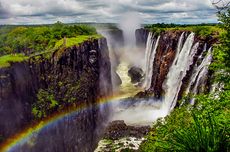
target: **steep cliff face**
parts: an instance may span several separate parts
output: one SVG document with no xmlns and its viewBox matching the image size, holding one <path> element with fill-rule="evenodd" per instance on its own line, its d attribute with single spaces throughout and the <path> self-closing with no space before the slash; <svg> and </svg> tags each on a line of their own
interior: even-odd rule
<svg viewBox="0 0 230 152">
<path fill-rule="evenodd" d="M 31 106 L 33 102 L 36 93 L 38 83 L 36 83 L 38 79 L 33 79 L 33 77 L 30 73 L 30 68 L 27 64 L 23 63 L 17 63 L 12 66 L 8 68 L 4 69 L 0 69 L 0 80 L 1 84 L 0 97 L 1 101 L 0 110 L 0 133 L 3 137 L 7 137 L 11 135 L 17 131 L 23 126 L 26 125 L 29 120 L 31 120 Z"/>
<path fill-rule="evenodd" d="M 147 38 L 148 38 L 149 30 L 142 28 L 141 29 L 137 29 L 135 32 L 136 40 L 136 45 L 140 47 L 145 47 L 146 46 Z"/>
<path fill-rule="evenodd" d="M 149 91 L 153 92 L 156 97 L 160 97 L 162 92 L 162 85 L 165 79 L 171 65 L 175 56 L 175 54 L 179 37 L 180 37 L 181 32 L 176 32 L 174 33 L 166 33 L 164 34 L 160 37 L 158 47 L 157 47 L 155 56 L 153 64 L 153 70 L 152 77 L 151 86 L 149 89 Z"/>
<path fill-rule="evenodd" d="M 123 31 L 119 29 L 106 29 L 102 30 L 99 30 L 99 34 L 100 33 L 106 37 L 108 44 L 110 53 L 111 61 L 113 64 L 112 63 L 112 68 L 116 68 L 120 61 L 119 60 L 121 54 L 121 50 L 124 46 L 125 45 L 124 42 L 124 38 Z"/>
<path fill-rule="evenodd" d="M 85 134 L 81 137 L 87 139 L 84 144 L 93 144 L 82 150 L 84 151 L 91 150 L 95 141 L 95 134 L 92 133 L 100 123 L 95 121 L 102 120 L 102 116 L 98 111 L 98 107 L 93 106 L 97 99 L 110 94 L 112 90 L 111 79 L 111 68 L 106 39 L 102 38 L 87 41 L 77 46 L 57 51 L 48 59 L 43 55 L 35 56 L 22 63 L 15 63 L 7 68 L 0 69 L 0 134 L 4 137 L 9 137 L 30 123 L 36 118 L 45 116 L 71 105 L 77 106 L 83 103 L 92 109 L 89 111 L 82 111 L 82 118 L 75 118 L 78 120 L 77 124 L 83 124 L 85 129 L 86 127 Z M 54 106 L 47 105 L 43 105 L 42 101 L 39 101 L 42 97 L 39 92 L 49 96 L 55 101 Z M 32 110 L 35 110 L 34 115 L 32 115 Z M 51 145 L 49 152 L 53 150 Z M 43 106 L 44 106 L 44 109 L 38 109 Z M 87 133 L 91 131 L 91 135 Z"/>
<path fill-rule="evenodd" d="M 178 44 L 180 40 L 182 34 L 183 32 L 183 37 L 181 40 L 182 48 L 187 38 L 188 38 L 191 32 L 190 31 L 172 30 L 173 31 L 168 31 L 160 33 L 160 35 L 156 33 L 153 33 L 150 49 L 152 49 L 156 46 L 155 54 L 152 58 L 153 58 L 153 62 L 148 64 L 152 64 L 151 83 L 150 87 L 149 87 L 143 95 L 149 94 L 153 93 L 156 98 L 161 98 L 164 94 L 165 93 L 163 87 L 168 75 L 170 67 L 171 67 L 174 60 L 175 60 L 176 54 L 181 50 L 177 50 L 178 48 Z M 183 79 L 183 81 L 178 98 L 179 99 L 186 88 L 189 82 L 188 82 L 191 76 L 195 66 L 200 62 L 202 61 L 197 61 L 199 57 L 203 59 L 205 53 L 213 44 L 217 42 L 217 39 L 210 35 L 205 37 L 201 36 L 195 35 L 194 40 L 192 45 L 193 47 L 197 44 L 197 48 L 192 48 L 197 50 L 192 60 L 193 64 L 190 67 L 186 74 L 186 75 Z M 140 29 L 136 31 L 136 37 L 137 43 L 144 44 L 148 43 L 147 42 L 146 34 L 148 30 L 146 29 Z M 156 43 L 157 39 L 159 39 L 157 45 Z M 191 50 L 186 50 L 189 51 Z"/>
<path fill-rule="evenodd" d="M 111 65 L 112 70 L 111 71 L 112 78 L 113 90 L 114 91 L 118 90 L 118 86 L 121 85 L 122 82 L 118 74 L 116 73 L 117 67 L 120 63 L 120 57 L 123 52 L 122 53 L 125 44 L 124 43 L 124 38 L 123 31 L 119 29 L 102 29 L 97 31 L 102 34 L 102 35 L 106 37 L 109 49 L 109 50 Z"/>
</svg>

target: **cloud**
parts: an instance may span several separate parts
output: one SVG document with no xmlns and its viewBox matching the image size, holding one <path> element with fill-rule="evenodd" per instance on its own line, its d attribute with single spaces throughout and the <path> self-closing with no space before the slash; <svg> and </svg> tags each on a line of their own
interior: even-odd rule
<svg viewBox="0 0 230 152">
<path fill-rule="evenodd" d="M 10 14 L 9 13 L 4 7 L 0 1 L 0 19 L 4 19 L 9 17 Z"/>
<path fill-rule="evenodd" d="M 40 0 L 0 0 L 0 24 L 28 24 L 51 23 L 55 22 L 58 20 L 65 22 L 118 22 L 122 16 L 128 12 L 136 12 L 141 16 L 143 23 L 154 23 L 158 22 L 175 23 L 192 23 L 213 22 L 217 22 L 216 12 L 215 8 L 211 4 L 211 0 L 160 0 L 162 1 L 156 0 L 48 0 L 44 1 Z"/>
</svg>

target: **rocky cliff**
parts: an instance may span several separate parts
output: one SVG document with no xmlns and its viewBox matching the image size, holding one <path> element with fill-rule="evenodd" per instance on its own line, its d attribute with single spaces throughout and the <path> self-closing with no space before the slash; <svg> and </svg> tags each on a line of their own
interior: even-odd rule
<svg viewBox="0 0 230 152">
<path fill-rule="evenodd" d="M 142 29 L 138 29 L 135 31 L 136 41 L 136 45 L 140 47 L 145 47 L 146 45 L 147 40 L 149 32 L 149 30 L 148 29 L 140 28 Z"/>
<path fill-rule="evenodd" d="M 20 63 L 14 63 L 9 67 L 0 69 L 0 135 L 4 138 L 11 136 L 33 121 L 47 116 L 55 112 L 60 111 L 66 107 L 74 105 L 77 106 L 83 103 L 92 108 L 90 111 L 82 111 L 81 118 L 76 118 L 78 126 L 80 124 L 84 125 L 85 130 L 80 134 L 83 141 L 81 144 L 89 144 L 81 151 L 92 151 L 96 136 L 94 133 L 99 124 L 97 120 L 102 120 L 102 116 L 98 111 L 98 107 L 94 106 L 95 100 L 110 94 L 112 90 L 111 79 L 111 68 L 106 39 L 102 38 L 101 39 L 97 39 L 86 41 L 78 46 L 73 46 L 69 48 L 62 48 L 52 54 L 49 58 L 44 54 L 39 55 L 32 57 L 27 61 Z M 76 140 L 75 145 L 75 150 L 80 147 L 79 143 Z M 48 151 L 55 150 L 50 145 Z M 42 151 L 47 151 L 44 146 L 39 145 L 43 147 Z M 82 128 L 81 126 L 75 127 L 78 128 Z M 69 151 L 75 151 L 73 149 Z"/>
<path fill-rule="evenodd" d="M 163 84 L 165 81 L 170 68 L 175 58 L 178 46 L 178 42 L 183 32 L 185 37 L 181 40 L 183 45 L 188 36 L 191 32 L 192 31 L 172 30 L 171 30 L 159 33 L 155 33 L 153 37 L 151 38 L 155 40 L 156 42 L 159 35 L 159 40 L 158 45 L 156 49 L 155 55 L 152 65 L 153 63 L 153 68 L 150 88 L 147 89 L 145 93 L 140 93 L 139 96 L 150 94 L 155 94 L 153 95 L 157 98 L 161 98 L 162 97 L 164 93 Z M 193 63 L 190 68 L 183 80 L 183 82 L 179 95 L 179 99 L 186 88 L 188 84 L 188 81 L 196 64 L 197 64 L 199 56 L 201 55 L 203 59 L 202 53 L 212 46 L 212 45 L 218 41 L 218 39 L 213 35 L 207 36 L 203 36 L 195 35 L 194 41 L 193 42 L 193 46 L 198 42 L 197 52 L 194 57 L 193 59 Z M 150 32 L 148 29 L 138 29 L 136 32 L 136 36 L 137 44 L 142 44 L 142 45 L 146 44 L 148 35 L 147 37 L 146 35 Z M 206 49 L 203 48 L 205 47 Z"/>
</svg>

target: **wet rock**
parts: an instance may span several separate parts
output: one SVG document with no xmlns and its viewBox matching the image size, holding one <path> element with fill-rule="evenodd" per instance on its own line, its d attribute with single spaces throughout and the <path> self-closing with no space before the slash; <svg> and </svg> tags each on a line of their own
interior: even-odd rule
<svg viewBox="0 0 230 152">
<path fill-rule="evenodd" d="M 113 85 L 118 86 L 120 86 L 122 83 L 122 81 L 120 77 L 117 73 L 117 71 L 116 73 L 113 69 L 112 73 L 114 73 L 112 75 Z"/>
<path fill-rule="evenodd" d="M 137 67 L 131 67 L 128 71 L 128 75 L 131 79 L 131 82 L 134 83 L 140 82 L 143 77 L 143 70 L 141 68 Z"/>
<path fill-rule="evenodd" d="M 104 138 L 109 139 L 115 140 L 119 139 L 123 137 L 135 137 L 139 138 L 143 137 L 149 132 L 150 128 L 150 126 L 130 126 L 126 125 L 124 121 L 122 120 L 117 120 L 110 123 L 109 124 L 105 131 Z"/>
<path fill-rule="evenodd" d="M 137 29 L 135 32 L 136 40 L 136 45 L 140 47 L 143 47 L 144 48 L 146 44 L 149 32 L 149 30 L 142 28 L 141 29 Z"/>
<path fill-rule="evenodd" d="M 89 61 L 92 65 L 96 63 L 97 61 L 97 51 L 96 50 L 92 50 L 88 52 L 90 53 L 89 57 Z"/>
<path fill-rule="evenodd" d="M 138 92 L 134 97 L 135 98 L 148 98 L 153 96 L 154 94 L 152 92 L 148 91 L 140 91 L 142 92 Z"/>
</svg>

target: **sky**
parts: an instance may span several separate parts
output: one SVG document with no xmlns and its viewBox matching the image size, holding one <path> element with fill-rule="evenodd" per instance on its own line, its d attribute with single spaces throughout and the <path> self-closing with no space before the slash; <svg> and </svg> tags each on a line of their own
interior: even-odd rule
<svg viewBox="0 0 230 152">
<path fill-rule="evenodd" d="M 210 0 L 0 0 L 0 24 L 46 24 L 55 23 L 56 21 L 60 21 L 64 23 L 89 22 L 106 23 L 118 23 L 124 14 L 133 13 L 140 19 L 142 23 L 176 23 L 185 24 L 208 23 L 213 23 L 217 22 L 216 9 L 212 5 Z"/>
</svg>

